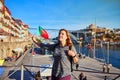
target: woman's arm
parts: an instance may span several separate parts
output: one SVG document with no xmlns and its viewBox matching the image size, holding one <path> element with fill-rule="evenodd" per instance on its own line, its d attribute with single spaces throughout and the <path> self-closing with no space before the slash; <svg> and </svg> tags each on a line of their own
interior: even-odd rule
<svg viewBox="0 0 120 80">
<path fill-rule="evenodd" d="M 76 55 L 77 54 L 76 50 L 74 46 L 73 47 L 72 45 L 70 50 L 68 50 L 68 55 L 72 57 L 74 63 L 77 63 L 78 61 L 78 59 Z"/>
<path fill-rule="evenodd" d="M 48 44 L 50 43 L 46 44 L 41 42 L 41 40 L 38 44 L 38 41 L 34 38 L 36 37 L 32 36 L 32 39 L 34 43 L 38 46 L 42 48 L 45 48 L 51 51 L 54 51 L 54 48 L 55 44 Z"/>
<path fill-rule="evenodd" d="M 78 59 L 74 51 L 70 50 L 68 50 L 68 55 L 72 57 L 74 63 L 77 63 L 78 61 Z"/>
</svg>

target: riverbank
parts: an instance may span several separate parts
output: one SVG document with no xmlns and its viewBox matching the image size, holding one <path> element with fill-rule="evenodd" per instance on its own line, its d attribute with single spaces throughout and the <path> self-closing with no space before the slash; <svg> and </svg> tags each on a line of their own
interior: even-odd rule
<svg viewBox="0 0 120 80">
<path fill-rule="evenodd" d="M 85 46 L 81 46 L 79 47 L 78 45 L 74 45 L 78 48 L 75 48 L 78 50 L 76 51 L 82 54 L 93 58 L 94 54 L 96 59 L 97 58 L 103 60 L 103 63 L 109 63 L 113 65 L 111 66 L 113 66 L 120 69 L 120 63 L 119 65 L 120 57 L 120 53 L 119 55 L 120 51 L 120 47 L 114 46 L 116 45 L 112 46 L 108 46 L 110 47 L 104 45 L 102 46 L 95 46 L 95 51 L 94 48 L 93 46 L 91 49 L 89 49 Z M 95 52 L 95 55 L 94 53 Z"/>
</svg>

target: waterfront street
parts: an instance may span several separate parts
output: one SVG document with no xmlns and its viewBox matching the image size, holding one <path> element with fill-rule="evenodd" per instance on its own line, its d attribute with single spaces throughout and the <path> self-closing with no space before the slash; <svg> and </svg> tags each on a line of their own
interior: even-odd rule
<svg viewBox="0 0 120 80">
<path fill-rule="evenodd" d="M 3 74 L 0 78 L 0 80 L 8 80 L 8 78 L 5 77 L 7 76 L 14 71 L 17 71 L 14 74 L 9 77 L 9 79 L 13 80 L 20 80 L 21 78 L 21 74 L 20 72 L 21 68 L 21 64 L 26 65 L 36 66 L 36 69 L 35 67 L 25 66 L 29 71 L 33 72 L 37 72 L 41 69 L 39 68 L 38 67 L 38 66 L 46 64 L 52 64 L 53 60 L 52 59 L 52 55 L 46 55 L 36 54 L 33 56 L 28 50 L 28 53 L 24 55 L 16 62 L 15 63 L 16 67 L 17 65 L 20 66 L 15 68 L 11 67 L 8 67 L 6 68 L 4 73 Z M 111 67 L 110 72 L 109 74 L 105 73 L 102 72 L 102 67 L 103 63 L 97 61 L 88 57 L 80 59 L 79 60 L 79 65 L 80 65 L 79 69 L 72 72 L 73 76 L 72 75 L 72 80 L 78 80 L 78 77 L 81 72 L 83 72 L 86 77 L 87 75 L 87 79 L 90 80 L 103 80 L 106 74 L 107 77 L 108 76 L 109 79 L 113 79 L 119 75 L 120 75 L 120 69 L 117 69 L 113 67 Z M 24 80 L 30 80 L 32 77 L 27 70 L 24 70 Z M 119 80 L 120 80 L 120 78 L 116 79 Z"/>
</svg>

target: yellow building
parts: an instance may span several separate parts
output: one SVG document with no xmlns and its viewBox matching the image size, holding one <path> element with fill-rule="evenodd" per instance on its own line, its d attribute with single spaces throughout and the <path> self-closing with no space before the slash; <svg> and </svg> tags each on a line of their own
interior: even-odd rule
<svg viewBox="0 0 120 80">
<path fill-rule="evenodd" d="M 86 28 L 86 31 L 91 31 L 91 36 L 94 36 L 95 34 L 96 40 L 100 41 L 98 40 L 106 40 L 106 35 L 105 37 L 106 33 L 110 30 L 106 28 L 97 27 L 94 25 L 92 24 L 90 25 Z"/>
</svg>

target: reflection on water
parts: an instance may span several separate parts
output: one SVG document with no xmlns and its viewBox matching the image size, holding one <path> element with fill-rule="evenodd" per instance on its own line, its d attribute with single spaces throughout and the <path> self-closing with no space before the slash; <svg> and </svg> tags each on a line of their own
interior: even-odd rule
<svg viewBox="0 0 120 80">
<path fill-rule="evenodd" d="M 120 63 L 119 65 L 120 59 L 120 47 L 114 46 L 110 46 L 109 49 L 109 59 L 108 56 L 108 52 L 106 46 L 102 46 L 104 47 L 99 47 L 95 48 L 95 57 L 98 59 L 104 60 L 103 61 L 104 63 L 108 63 L 108 59 L 110 64 L 111 63 L 114 67 L 116 67 L 120 69 Z M 79 48 L 78 47 L 77 49 L 78 45 L 76 45 L 77 51 L 80 53 L 93 58 L 93 49 L 94 51 L 93 47 L 92 49 L 89 49 L 85 46 L 83 46 Z"/>
</svg>

